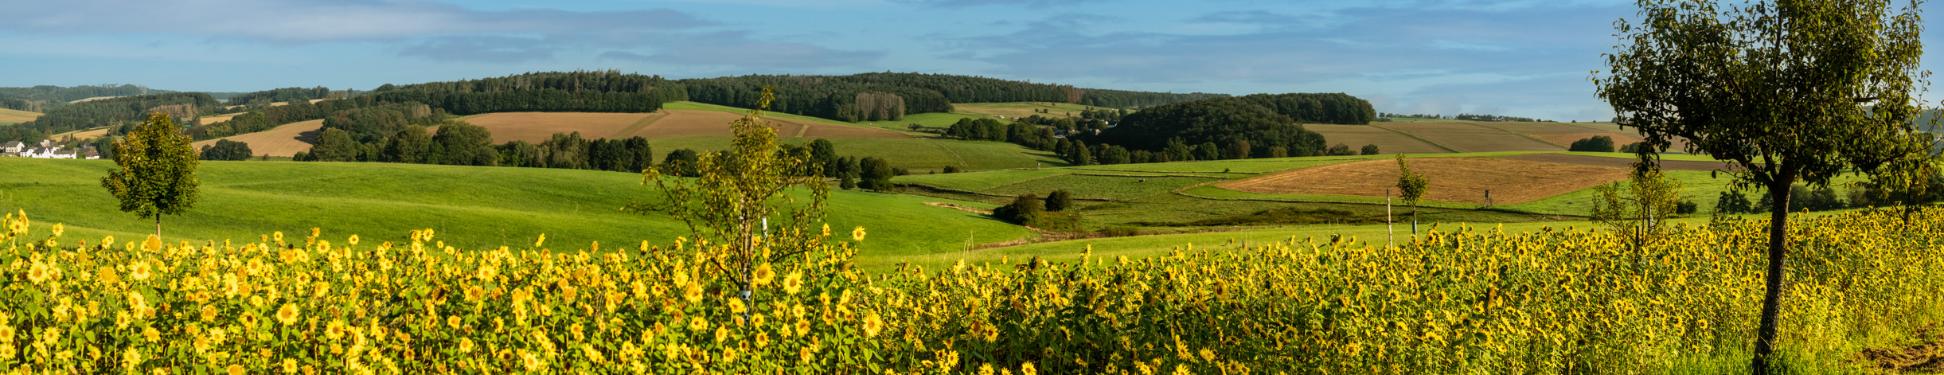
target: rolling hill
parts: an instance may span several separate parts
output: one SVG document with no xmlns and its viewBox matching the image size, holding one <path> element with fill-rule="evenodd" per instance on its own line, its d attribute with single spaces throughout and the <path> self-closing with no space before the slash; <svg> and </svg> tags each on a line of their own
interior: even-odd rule
<svg viewBox="0 0 1944 375">
<path fill-rule="evenodd" d="M 1637 133 L 1609 123 L 1505 122 L 1403 119 L 1389 122 L 1374 122 L 1368 125 L 1305 124 L 1305 128 L 1323 135 L 1328 143 L 1347 145 L 1354 150 L 1365 144 L 1376 144 L 1382 152 L 1427 153 L 1444 152 L 1566 151 L 1573 141 L 1595 136 L 1607 136 L 1613 139 L 1616 147 L 1639 141 L 1643 138 Z"/>
<path fill-rule="evenodd" d="M 455 246 L 482 248 L 528 243 L 543 232 L 561 250 L 584 248 L 595 240 L 607 247 L 633 247 L 644 239 L 663 241 L 687 234 L 684 225 L 662 214 L 638 215 L 620 210 L 631 203 L 660 199 L 652 189 L 641 185 L 639 174 L 553 169 L 467 167 L 374 163 L 204 162 L 198 174 L 202 182 L 200 202 L 186 215 L 165 217 L 163 224 L 169 239 L 255 240 L 266 229 L 300 234 L 314 227 L 325 228 L 330 239 L 357 234 L 369 241 L 403 241 L 409 230 L 433 227 Z M 872 239 L 858 257 L 862 265 L 889 265 L 905 256 L 962 251 L 968 241 L 983 243 L 1017 240 L 1029 236 L 1028 230 L 955 209 L 933 206 L 934 202 L 976 206 L 981 204 L 906 195 L 832 191 L 827 222 L 834 228 L 867 227 Z M 113 165 L 105 161 L 47 160 L 0 158 L 0 170 L 10 171 L 10 178 L 0 181 L 0 211 L 28 211 L 36 222 L 63 223 L 77 239 L 97 239 L 105 235 L 138 239 L 153 223 L 117 210 L 115 200 L 100 188 L 99 180 Z"/>
</svg>

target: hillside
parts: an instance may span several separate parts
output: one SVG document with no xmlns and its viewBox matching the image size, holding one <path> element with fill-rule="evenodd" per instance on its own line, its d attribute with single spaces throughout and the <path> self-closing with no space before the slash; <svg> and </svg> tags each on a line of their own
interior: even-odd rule
<svg viewBox="0 0 1944 375">
<path fill-rule="evenodd" d="M 0 125 L 8 125 L 31 121 L 42 115 L 39 113 L 12 109 L 0 108 Z"/>
<path fill-rule="evenodd" d="M 532 243 L 543 232 L 554 245 L 581 247 L 598 240 L 606 247 L 637 246 L 640 239 L 670 239 L 687 234 L 681 223 L 661 214 L 643 216 L 619 211 L 628 204 L 659 199 L 652 189 L 641 186 L 639 174 L 549 169 L 459 167 L 374 163 L 204 162 L 199 172 L 202 185 L 200 201 L 189 214 L 164 218 L 168 239 L 253 240 L 273 229 L 294 235 L 318 226 L 337 234 L 359 234 L 372 243 L 383 241 L 405 242 L 409 230 L 433 227 L 454 246 L 481 248 Z M 968 240 L 983 243 L 1017 240 L 1029 235 L 1026 229 L 960 211 L 927 204 L 949 200 L 901 195 L 833 191 L 827 220 L 833 228 L 843 229 L 861 225 L 871 229 L 872 247 L 859 257 L 862 264 L 891 264 L 906 255 L 962 251 Z M 115 200 L 100 188 L 99 180 L 113 165 L 105 161 L 45 160 L 0 158 L 0 169 L 11 172 L 0 184 L 0 211 L 30 211 L 37 222 L 64 223 L 75 238 L 139 238 L 153 223 L 117 210 Z"/>
</svg>

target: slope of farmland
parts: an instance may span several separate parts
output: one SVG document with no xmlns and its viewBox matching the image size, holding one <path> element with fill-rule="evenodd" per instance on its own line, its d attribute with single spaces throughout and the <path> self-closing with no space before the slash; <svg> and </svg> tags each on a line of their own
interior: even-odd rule
<svg viewBox="0 0 1944 375">
<path fill-rule="evenodd" d="M 1405 134 L 1412 137 L 1432 143 L 1457 152 L 1530 151 L 1547 151 L 1564 150 L 1566 147 L 1549 144 L 1530 137 L 1469 122 L 1419 121 L 1405 122 L 1373 123 L 1370 126 Z M 1337 141 L 1328 139 L 1326 134 L 1326 141 L 1335 143 Z"/>
<path fill-rule="evenodd" d="M 99 138 L 107 135 L 110 130 L 106 126 L 97 128 L 78 130 L 54 134 L 48 138 L 54 140 L 63 140 L 67 139 L 84 140 Z"/>
<path fill-rule="evenodd" d="M 260 155 L 267 155 L 275 157 L 293 157 L 297 152 L 308 151 L 312 145 L 306 140 L 322 127 L 323 120 L 310 120 L 281 125 L 262 132 L 250 133 L 221 138 L 248 144 L 253 154 Z M 213 145 L 217 140 L 206 140 L 193 143 L 193 147 L 197 149 L 207 145 Z"/>
<path fill-rule="evenodd" d="M 12 109 L 0 108 L 0 125 L 6 125 L 24 122 L 31 121 L 39 117 L 41 113 L 16 110 Z"/>
<path fill-rule="evenodd" d="M 1453 152 L 1450 150 L 1403 133 L 1376 126 L 1364 125 L 1305 124 L 1303 128 L 1324 135 L 1326 143 L 1333 145 L 1340 144 L 1346 145 L 1356 150 L 1365 145 L 1377 145 L 1382 153 L 1422 153 Z"/>
<path fill-rule="evenodd" d="M 358 233 L 369 243 L 404 242 L 408 231 L 432 227 L 452 245 L 479 248 L 531 243 L 544 232 L 550 246 L 567 251 L 586 248 L 596 240 L 606 249 L 636 246 L 641 239 L 670 239 L 690 234 L 682 223 L 664 214 L 637 215 L 619 209 L 633 203 L 660 200 L 659 193 L 641 186 L 639 174 L 558 169 L 461 167 L 386 163 L 204 162 L 198 171 L 202 185 L 198 205 L 183 215 L 163 218 L 167 239 L 254 240 L 272 230 L 294 235 L 319 226 L 335 237 Z M 929 205 L 934 202 L 977 207 L 983 204 L 914 196 L 832 190 L 826 220 L 836 231 L 861 226 L 869 228 L 871 241 L 857 256 L 861 266 L 891 265 L 908 255 L 963 251 L 969 238 L 980 243 L 1012 241 L 1031 235 L 1026 229 L 962 211 Z M 0 181 L 0 211 L 26 210 L 36 222 L 64 223 L 72 238 L 101 238 L 104 234 L 133 239 L 154 228 L 150 221 L 119 211 L 113 197 L 101 192 L 100 179 L 113 164 L 107 161 L 47 160 L 0 158 L 0 170 L 18 174 Z"/>
</svg>

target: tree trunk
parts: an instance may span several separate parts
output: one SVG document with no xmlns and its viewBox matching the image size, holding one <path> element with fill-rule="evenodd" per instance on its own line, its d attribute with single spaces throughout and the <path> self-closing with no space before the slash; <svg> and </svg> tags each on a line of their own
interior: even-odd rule
<svg viewBox="0 0 1944 375">
<path fill-rule="evenodd" d="M 154 219 L 155 219 L 156 233 L 156 237 L 160 240 L 162 236 L 161 213 L 156 213 Z"/>
<path fill-rule="evenodd" d="M 1773 368 L 1770 361 L 1774 350 L 1774 341 L 1777 335 L 1779 304 L 1781 296 L 1787 224 L 1789 212 L 1789 191 L 1792 181 L 1783 182 L 1769 186 L 1772 204 L 1769 243 L 1767 256 L 1768 260 L 1765 281 L 1765 292 L 1762 308 L 1759 328 L 1752 365 L 1755 374 L 1768 374 Z"/>
</svg>

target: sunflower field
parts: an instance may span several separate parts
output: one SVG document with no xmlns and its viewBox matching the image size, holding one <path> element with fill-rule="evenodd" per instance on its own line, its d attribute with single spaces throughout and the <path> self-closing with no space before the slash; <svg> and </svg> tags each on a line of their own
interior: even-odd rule
<svg viewBox="0 0 1944 375">
<path fill-rule="evenodd" d="M 971 373 L 984 374 L 1095 373 L 1636 373 L 1745 371 L 1762 295 L 1764 222 L 1732 220 L 1682 228 L 1638 251 L 1607 232 L 1561 229 L 1519 234 L 1468 228 L 1432 232 L 1394 249 L 1348 239 L 1290 241 L 1215 248 L 1184 246 L 1168 256 L 1138 259 L 1095 257 L 1060 264 L 1025 258 L 1017 262 L 869 273 L 850 268 L 849 258 L 865 247 L 865 228 L 834 234 L 825 226 L 815 251 L 792 262 L 756 266 L 747 293 L 722 281 L 715 244 L 675 240 L 615 246 L 549 247 L 543 236 L 515 248 L 461 249 L 445 246 L 431 229 L 383 241 L 316 230 L 294 235 L 270 233 L 248 242 L 163 243 L 160 239 L 75 239 L 17 213 L 6 215 L 0 241 L 0 368 L 29 372 L 146 373 Z M 1856 370 L 1874 366 L 1865 351 L 1914 345 L 1944 316 L 1944 214 L 1933 208 L 1911 216 L 1863 211 L 1802 218 L 1793 230 L 1779 344 L 1786 363 L 1801 368 Z"/>
</svg>

